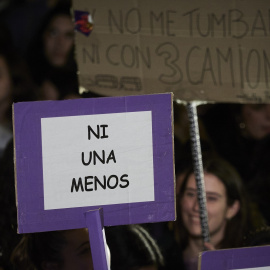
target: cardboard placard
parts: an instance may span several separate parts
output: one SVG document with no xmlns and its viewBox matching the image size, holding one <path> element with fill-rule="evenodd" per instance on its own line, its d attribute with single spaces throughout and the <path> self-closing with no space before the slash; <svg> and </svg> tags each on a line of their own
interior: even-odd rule
<svg viewBox="0 0 270 270">
<path fill-rule="evenodd" d="M 56 101 L 22 102 L 14 104 L 15 159 L 16 173 L 18 219 L 18 229 L 19 233 L 35 232 L 81 228 L 85 227 L 84 213 L 90 210 L 102 208 L 104 215 L 104 226 L 176 220 L 175 211 L 172 113 L 172 94 L 158 94 L 153 95 Z"/>
<path fill-rule="evenodd" d="M 170 0 L 121 0 L 117 1 L 103 0 L 75 0 L 73 4 L 74 23 L 84 21 L 76 15 L 80 12 L 91 15 L 91 34 L 87 35 L 83 32 L 84 28 L 76 31 L 76 56 L 78 64 L 80 85 L 83 90 L 95 92 L 107 96 L 131 95 L 168 92 L 173 92 L 176 99 L 189 101 L 196 100 L 231 102 L 270 102 L 270 47 L 269 8 L 268 2 L 264 0 L 246 0 L 213 1 L 207 0 L 182 1 Z"/>
<path fill-rule="evenodd" d="M 229 249 L 210 251 L 202 252 L 199 258 L 199 269 L 202 270 L 217 270 L 215 269 L 224 270 L 270 270 L 270 259 L 269 254 L 270 250 L 270 246 L 260 246 L 258 247 L 249 247 L 245 248 Z"/>
</svg>

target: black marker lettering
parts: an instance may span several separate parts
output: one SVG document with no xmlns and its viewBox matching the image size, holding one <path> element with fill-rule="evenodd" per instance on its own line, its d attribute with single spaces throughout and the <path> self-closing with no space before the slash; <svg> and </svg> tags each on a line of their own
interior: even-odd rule
<svg viewBox="0 0 270 270">
<path fill-rule="evenodd" d="M 116 175 L 112 175 L 108 178 L 107 183 L 108 188 L 113 189 L 115 189 L 117 187 L 118 183 L 118 177 Z M 115 181 L 114 185 L 111 185 L 111 181 L 114 177 Z"/>
<path fill-rule="evenodd" d="M 203 64 L 203 68 L 201 76 L 201 81 L 203 84 L 205 73 L 206 71 L 210 71 L 210 73 L 212 77 L 214 84 L 217 85 L 213 69 L 212 61 L 211 56 L 209 49 L 208 47 L 206 50 L 206 52 Z"/>
<path fill-rule="evenodd" d="M 93 191 L 93 188 L 88 187 L 92 185 L 93 185 L 93 181 L 88 181 L 89 179 L 93 179 L 93 176 L 86 176 L 85 179 L 85 191 Z"/>
<path fill-rule="evenodd" d="M 128 176 L 129 175 L 125 174 L 120 177 L 120 181 L 123 183 L 125 183 L 125 185 L 120 184 L 119 186 L 122 188 L 125 188 L 129 186 L 129 180 L 128 179 L 124 179 L 128 177 Z"/>
<path fill-rule="evenodd" d="M 71 192 L 75 191 L 74 190 L 75 188 L 76 192 L 78 192 L 80 188 L 83 193 L 84 190 L 81 177 L 80 177 L 78 181 L 78 183 L 77 183 L 75 178 L 72 179 Z"/>
<path fill-rule="evenodd" d="M 106 187 L 106 176 L 103 176 L 103 183 L 101 182 L 97 176 L 95 176 L 94 179 L 94 189 L 97 190 L 97 186 L 99 186 L 96 184 L 100 184 L 98 185 L 101 186 L 105 191 Z"/>
</svg>

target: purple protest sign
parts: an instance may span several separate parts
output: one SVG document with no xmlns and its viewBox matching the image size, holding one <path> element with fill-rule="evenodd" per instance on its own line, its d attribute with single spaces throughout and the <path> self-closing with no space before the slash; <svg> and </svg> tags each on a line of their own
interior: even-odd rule
<svg viewBox="0 0 270 270">
<path fill-rule="evenodd" d="M 270 270 L 270 255 L 269 257 L 270 250 L 270 246 L 262 246 L 260 247 L 253 247 L 233 249 L 219 250 L 212 251 L 208 251 L 201 253 L 199 262 L 200 266 L 199 269 L 202 270 L 246 270 Z"/>
<path fill-rule="evenodd" d="M 56 101 L 46 101 L 14 103 L 14 120 L 15 155 L 18 219 L 18 233 L 36 232 L 82 228 L 86 227 L 84 213 L 102 207 L 104 215 L 104 226 L 156 222 L 176 220 L 175 206 L 172 113 L 172 94 L 165 94 L 137 96 Z"/>
</svg>

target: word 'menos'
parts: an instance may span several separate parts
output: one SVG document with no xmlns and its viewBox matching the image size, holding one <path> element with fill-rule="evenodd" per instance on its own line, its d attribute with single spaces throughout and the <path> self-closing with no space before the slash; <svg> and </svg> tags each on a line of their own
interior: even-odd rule
<svg viewBox="0 0 270 270">
<path fill-rule="evenodd" d="M 118 187 L 121 188 L 127 188 L 129 185 L 128 175 L 126 174 L 120 175 L 122 176 L 112 175 L 108 176 L 104 175 L 101 177 L 95 176 L 91 176 L 79 177 L 77 181 L 76 177 L 72 179 L 71 189 L 71 193 L 75 192 L 83 191 L 81 192 L 88 191 L 95 191 L 99 189 L 114 189 Z M 104 149 L 99 155 L 96 151 L 90 151 L 88 157 L 86 158 L 87 155 L 82 151 L 81 158 L 82 164 L 86 166 L 92 165 L 96 165 L 98 163 L 107 164 L 110 162 L 116 163 L 116 159 L 115 154 L 113 149 L 107 156 Z"/>
</svg>

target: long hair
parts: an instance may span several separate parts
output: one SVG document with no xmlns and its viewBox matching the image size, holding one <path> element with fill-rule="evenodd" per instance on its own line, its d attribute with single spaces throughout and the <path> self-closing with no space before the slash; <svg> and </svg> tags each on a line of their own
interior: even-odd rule
<svg viewBox="0 0 270 270">
<path fill-rule="evenodd" d="M 60 1 L 61 2 L 48 12 L 32 41 L 28 49 L 27 56 L 29 66 L 32 74 L 35 80 L 38 85 L 44 80 L 44 76 L 50 76 L 56 71 L 64 71 L 76 74 L 77 67 L 74 55 L 74 45 L 71 50 L 68 57 L 67 62 L 63 67 L 54 67 L 50 64 L 45 55 L 44 50 L 44 42 L 43 37 L 48 27 L 54 18 L 58 16 L 65 15 L 71 17 L 71 6 L 69 3 L 65 3 Z M 49 71 L 54 70 L 51 72 Z"/>
<path fill-rule="evenodd" d="M 216 176 L 224 184 L 226 192 L 227 202 L 227 206 L 232 206 L 235 201 L 238 200 L 240 204 L 240 208 L 236 215 L 229 220 L 227 222 L 223 239 L 218 245 L 218 248 L 233 248 L 242 246 L 243 237 L 248 230 L 247 226 L 248 220 L 248 207 L 246 197 L 246 193 L 241 179 L 239 175 L 235 169 L 226 161 L 219 157 L 216 157 L 203 160 L 203 168 L 205 173 L 210 173 Z M 179 241 L 181 248 L 185 249 L 188 243 L 188 236 L 187 229 L 184 227 L 181 216 L 180 201 L 186 188 L 187 183 L 189 176 L 194 172 L 193 168 L 190 168 L 187 173 L 185 177 L 181 186 L 177 204 L 178 217 L 177 222 L 177 226 Z"/>
</svg>

